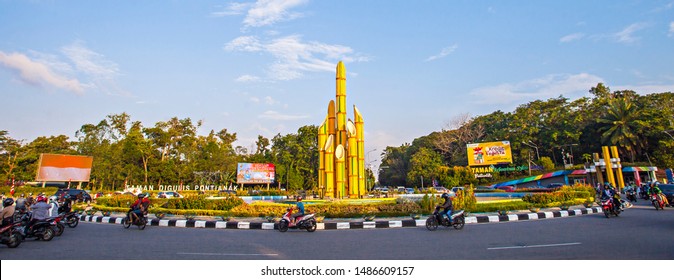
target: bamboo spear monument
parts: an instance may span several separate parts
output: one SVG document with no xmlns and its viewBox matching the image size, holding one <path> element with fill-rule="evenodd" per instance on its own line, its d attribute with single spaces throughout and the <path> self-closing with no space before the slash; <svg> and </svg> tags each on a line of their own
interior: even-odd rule
<svg viewBox="0 0 674 280">
<path fill-rule="evenodd" d="M 324 197 L 335 198 L 362 198 L 366 193 L 365 178 L 363 118 L 354 104 L 354 115 L 355 123 L 347 118 L 346 101 L 346 72 L 343 62 L 341 61 L 337 64 L 336 75 L 336 99 L 329 102 L 326 116 L 318 131 L 319 159 L 319 168 L 318 181 Z"/>
</svg>

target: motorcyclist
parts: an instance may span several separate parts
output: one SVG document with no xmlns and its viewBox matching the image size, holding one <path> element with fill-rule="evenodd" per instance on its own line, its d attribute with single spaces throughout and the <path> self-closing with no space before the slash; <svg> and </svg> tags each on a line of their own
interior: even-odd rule
<svg viewBox="0 0 674 280">
<path fill-rule="evenodd" d="M 444 209 L 442 211 L 442 215 L 446 215 L 448 219 L 451 224 L 452 220 L 451 215 L 453 210 L 453 206 L 452 201 L 449 194 L 444 192 L 441 196 L 444 200 L 443 204 L 436 205 L 436 207 Z"/>
<path fill-rule="evenodd" d="M 304 210 L 304 205 L 302 201 L 302 197 L 300 196 L 298 196 L 296 200 L 297 201 L 296 206 L 296 207 L 298 210 L 297 212 L 291 215 L 291 218 L 293 218 L 292 224 L 296 224 L 298 216 L 299 217 L 304 216 L 305 208 Z"/>
<path fill-rule="evenodd" d="M 49 216 L 49 210 L 50 206 L 47 203 L 47 198 L 44 196 L 37 196 L 37 203 L 32 206 L 31 209 L 32 213 L 32 217 L 28 224 L 26 225 L 24 234 L 27 234 L 32 226 L 37 222 L 46 220 Z"/>
<path fill-rule="evenodd" d="M 68 213 L 71 211 L 72 203 L 71 195 L 67 194 L 62 197 L 62 201 L 58 209 L 59 213 Z"/>
<path fill-rule="evenodd" d="M 135 220 L 140 218 L 143 217 L 143 216 L 149 205 L 149 200 L 144 193 L 141 193 L 137 195 L 138 198 L 131 206 L 128 214 L 130 219 L 131 224 L 133 224 Z"/>
<path fill-rule="evenodd" d="M 652 182 L 649 191 L 650 191 L 649 194 L 652 195 L 657 195 L 660 200 L 664 202 L 664 205 L 670 206 L 669 202 L 666 197 L 662 192 L 658 185 L 659 185 L 658 182 Z"/>
<path fill-rule="evenodd" d="M 27 209 L 25 205 L 26 201 L 25 195 L 23 192 L 17 200 L 16 199 L 16 204 L 15 209 L 23 213 L 27 211 Z"/>
<path fill-rule="evenodd" d="M 7 198 L 3 200 L 3 208 L 0 214 L 0 220 L 3 224 L 0 226 L 4 226 L 13 222 L 13 216 L 15 211 L 14 200 L 11 198 Z"/>
<path fill-rule="evenodd" d="M 604 191 L 603 189 L 601 199 L 604 200 L 612 199 L 613 203 L 614 209 L 619 210 L 619 208 L 621 204 L 619 198 L 619 196 L 615 190 L 611 185 L 609 182 L 605 182 L 604 187 Z"/>
<path fill-rule="evenodd" d="M 59 205 L 57 201 L 57 197 L 55 196 L 51 196 L 49 199 L 49 203 L 50 207 L 49 212 L 50 217 L 55 217 L 59 215 L 59 210 L 58 212 L 59 206 Z"/>
</svg>

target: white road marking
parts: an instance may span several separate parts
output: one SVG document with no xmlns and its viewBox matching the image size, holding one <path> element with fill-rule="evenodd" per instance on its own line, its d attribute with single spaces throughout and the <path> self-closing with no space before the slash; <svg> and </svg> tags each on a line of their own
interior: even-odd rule
<svg viewBox="0 0 674 280">
<path fill-rule="evenodd" d="M 549 247 L 568 246 L 577 245 L 581 245 L 581 243 L 579 242 L 576 242 L 572 243 L 568 243 L 552 244 L 532 245 L 511 246 L 507 247 L 499 247 L 487 248 L 487 250 L 493 250 L 514 249 L 534 248 Z"/>
<path fill-rule="evenodd" d="M 250 254 L 240 253 L 192 253 L 178 252 L 177 255 L 199 255 L 218 256 L 278 256 L 278 254 L 258 254 L 254 253 Z"/>
</svg>

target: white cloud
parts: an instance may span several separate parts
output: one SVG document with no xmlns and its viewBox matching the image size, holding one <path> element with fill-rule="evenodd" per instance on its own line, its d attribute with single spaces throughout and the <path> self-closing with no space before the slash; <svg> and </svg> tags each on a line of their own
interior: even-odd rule
<svg viewBox="0 0 674 280">
<path fill-rule="evenodd" d="M 270 96 L 267 96 L 264 98 L 265 104 L 269 105 L 273 105 L 279 103 L 279 102 L 275 100 Z"/>
<path fill-rule="evenodd" d="M 260 78 L 256 76 L 250 75 L 242 75 L 235 80 L 238 82 L 256 82 L 260 80 Z"/>
<path fill-rule="evenodd" d="M 635 85 L 613 86 L 610 87 L 612 91 L 623 90 L 631 90 L 641 95 L 656 93 L 670 92 L 674 92 L 674 83 L 669 85 Z"/>
<path fill-rule="evenodd" d="M 258 52 L 270 54 L 275 58 L 275 62 L 266 69 L 271 79 L 276 80 L 290 80 L 302 77 L 304 72 L 334 72 L 336 61 L 341 59 L 345 62 L 360 61 L 369 61 L 367 57 L 353 54 L 353 50 L 350 47 L 338 45 L 331 45 L 318 42 L 303 42 L 301 36 L 297 35 L 293 35 L 274 39 L 268 42 L 261 42 L 256 36 L 243 36 L 235 39 L 225 45 L 224 50 L 229 51 Z"/>
<path fill-rule="evenodd" d="M 565 43 L 575 41 L 582 39 L 585 35 L 582 33 L 573 33 L 560 38 L 560 42 L 563 43 Z"/>
<path fill-rule="evenodd" d="M 674 22 L 670 22 L 669 27 L 669 31 L 668 35 L 669 37 L 673 37 L 674 35 Z"/>
<path fill-rule="evenodd" d="M 244 11 L 250 7 L 252 3 L 229 3 L 229 5 L 222 11 L 215 12 L 211 13 L 212 16 L 219 17 L 236 15 L 240 15 L 244 13 Z"/>
<path fill-rule="evenodd" d="M 27 84 L 42 86 L 47 85 L 66 90 L 78 94 L 83 94 L 85 85 L 75 78 L 70 78 L 57 74 L 50 68 L 48 64 L 43 63 L 33 60 L 25 55 L 20 53 L 5 54 L 4 52 L 0 51 L 0 64 L 4 65 L 5 67 L 18 72 L 20 79 Z"/>
<path fill-rule="evenodd" d="M 290 12 L 289 10 L 307 2 L 307 0 L 258 0 L 248 11 L 246 16 L 243 22 L 245 27 L 258 27 L 272 25 L 278 22 L 291 20 L 302 16 L 302 14 L 297 12 Z"/>
<path fill-rule="evenodd" d="M 612 35 L 618 42 L 625 43 L 631 43 L 635 42 L 640 39 L 639 38 L 634 36 L 636 32 L 641 30 L 647 27 L 647 24 L 643 23 L 635 23 Z"/>
<path fill-rule="evenodd" d="M 285 115 L 278 113 L 280 112 L 272 111 L 267 111 L 262 114 L 258 116 L 258 118 L 263 119 L 268 119 L 282 121 L 288 121 L 304 119 L 308 118 L 308 116 L 304 115 Z"/>
<path fill-rule="evenodd" d="M 251 97 L 250 96 L 249 100 L 254 103 L 260 103 L 260 99 L 257 97 L 253 97 L 255 96 Z"/>
<path fill-rule="evenodd" d="M 584 96 L 588 91 L 592 87 L 603 81 L 602 78 L 586 73 L 571 75 L 566 74 L 550 75 L 544 77 L 516 83 L 506 83 L 494 86 L 478 88 L 471 91 L 470 95 L 475 96 L 475 103 L 480 104 L 520 104 L 539 99 L 543 100 L 556 97 L 560 95 L 570 98 Z"/>
<path fill-rule="evenodd" d="M 74 63 L 75 68 L 78 72 L 82 73 L 89 77 L 94 87 L 107 94 L 116 95 L 128 95 L 129 93 L 121 89 L 117 82 L 117 78 L 120 74 L 119 66 L 116 63 L 105 58 L 105 56 L 87 48 L 83 42 L 78 40 L 72 44 L 64 47 L 60 50 Z"/>
<path fill-rule="evenodd" d="M 441 50 L 440 54 L 432 56 L 426 59 L 426 61 L 431 61 L 439 59 L 445 57 L 450 54 L 454 52 L 458 47 L 457 43 L 456 45 L 455 43 L 454 45 L 447 47 Z"/>
</svg>

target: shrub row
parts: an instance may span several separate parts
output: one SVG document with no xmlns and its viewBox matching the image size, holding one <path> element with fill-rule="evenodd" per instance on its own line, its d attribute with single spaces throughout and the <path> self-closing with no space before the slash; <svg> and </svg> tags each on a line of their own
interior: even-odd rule
<svg viewBox="0 0 674 280">
<path fill-rule="evenodd" d="M 178 209 L 189 210 L 193 209 L 208 210 L 229 210 L 237 206 L 244 204 L 243 200 L 234 196 L 230 196 L 220 199 L 208 199 L 203 195 L 174 199 L 166 199 L 150 198 L 151 205 L 158 207 L 169 209 Z M 135 196 L 127 195 L 117 195 L 119 196 L 101 197 L 96 200 L 97 205 L 105 207 L 124 207 L 128 208 L 137 199 Z"/>
</svg>

